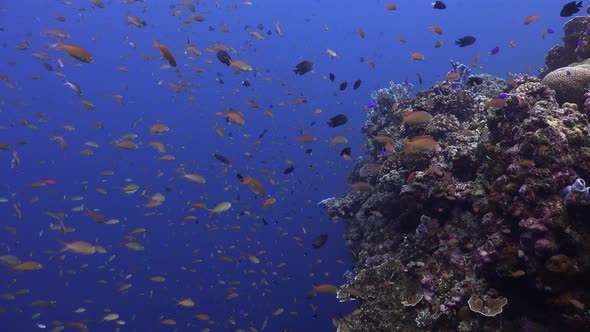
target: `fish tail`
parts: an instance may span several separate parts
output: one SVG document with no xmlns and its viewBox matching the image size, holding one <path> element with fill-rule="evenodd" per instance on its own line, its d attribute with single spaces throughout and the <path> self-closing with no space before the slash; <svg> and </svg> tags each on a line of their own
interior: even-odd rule
<svg viewBox="0 0 590 332">
<path fill-rule="evenodd" d="M 153 46 L 157 48 L 161 47 L 160 46 L 159 42 L 157 40 L 153 40 Z"/>
<path fill-rule="evenodd" d="M 69 244 L 66 242 L 60 239 L 57 239 L 58 243 L 59 241 L 63 246 L 63 248 L 58 251 L 58 253 L 62 253 L 68 250 L 69 248 Z"/>
</svg>

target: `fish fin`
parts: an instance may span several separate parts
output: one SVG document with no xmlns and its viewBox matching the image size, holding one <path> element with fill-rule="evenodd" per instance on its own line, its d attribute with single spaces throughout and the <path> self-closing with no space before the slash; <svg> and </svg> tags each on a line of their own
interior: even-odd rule
<svg viewBox="0 0 590 332">
<path fill-rule="evenodd" d="M 60 239 L 57 239 L 58 243 L 59 241 L 63 246 L 63 248 L 58 251 L 58 253 L 62 253 L 68 250 L 69 248 L 69 244 L 66 242 Z"/>
</svg>

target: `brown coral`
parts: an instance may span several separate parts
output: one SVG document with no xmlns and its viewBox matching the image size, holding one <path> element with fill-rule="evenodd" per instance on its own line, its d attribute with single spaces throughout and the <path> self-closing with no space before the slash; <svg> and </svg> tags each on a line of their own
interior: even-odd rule
<svg viewBox="0 0 590 332">
<path fill-rule="evenodd" d="M 555 90 L 556 94 L 556 99 L 560 105 L 561 104 L 568 102 L 577 104 L 581 109 L 584 104 L 584 96 L 585 90 L 590 84 L 590 65 L 583 64 L 578 66 L 566 67 L 559 68 L 549 73 L 543 78 L 542 83 Z"/>
</svg>

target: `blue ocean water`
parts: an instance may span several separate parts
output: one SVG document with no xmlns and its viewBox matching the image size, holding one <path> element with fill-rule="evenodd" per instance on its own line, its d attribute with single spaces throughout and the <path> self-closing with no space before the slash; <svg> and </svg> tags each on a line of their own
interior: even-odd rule
<svg viewBox="0 0 590 332">
<path fill-rule="evenodd" d="M 564 19 L 558 14 L 565 1 L 446 1 L 446 10 L 433 10 L 430 1 L 396 1 L 397 11 L 385 11 L 386 1 L 189 1 L 104 1 L 104 9 L 88 1 L 22 1 L 0 2 L 0 76 L 0 144 L 7 144 L 0 152 L 0 225 L 0 253 L 43 264 L 40 270 L 19 273 L 6 266 L 0 275 L 0 330 L 5 331 L 31 331 L 65 326 L 65 331 L 83 330 L 71 323 L 80 321 L 92 331 L 203 331 L 263 330 L 270 331 L 334 331 L 331 320 L 354 311 L 355 303 L 339 303 L 333 294 L 310 294 L 314 284 L 341 284 L 352 263 L 342 237 L 344 222 L 330 219 L 316 204 L 323 199 L 347 192 L 346 177 L 361 154 L 364 108 L 373 90 L 388 86 L 389 81 L 413 83 L 417 89 L 427 88 L 450 71 L 450 59 L 469 64 L 480 53 L 474 73 L 488 73 L 505 78 L 509 72 L 536 72 L 549 48 L 560 41 Z M 84 63 L 51 46 L 58 41 L 46 32 L 50 29 L 62 29 L 71 35 L 64 43 L 77 45 L 91 52 L 94 62 Z M 232 58 L 247 61 L 254 70 L 237 74 L 216 59 L 214 45 L 226 45 Z M 60 241 L 84 241 L 104 248 L 106 252 L 87 255 L 60 252 Z M 236 174 L 260 180 L 266 192 L 263 198 L 239 181 Z M 179 63 L 176 68 L 169 68 L 152 40 L 165 44 Z M 231 202 L 231 209 L 211 218 L 208 211 L 190 205 L 200 202 L 211 208 L 222 202 Z M 137 150 L 122 150 L 113 144 L 127 134 L 136 134 Z M 296 64 L 304 60 L 314 61 L 314 70 L 301 76 L 292 73 Z M 245 122 L 243 127 L 226 121 L 226 110 L 242 111 Z M 325 124 L 335 114 L 347 114 L 350 122 L 335 129 Z M 457 37 L 475 35 L 476 44 L 462 48 L 453 45 Z M 207 180 L 203 185 L 183 178 L 181 170 L 202 175 Z M 320 234 L 330 235 L 325 247 L 314 249 L 310 243 Z M 166 197 L 162 205 L 151 208 L 145 206 L 156 192 Z M 138 15 L 148 24 L 142 29 L 128 23 L 127 15 Z M 163 134 L 150 134 L 150 127 L 158 121 L 171 129 Z M 90 210 L 118 223 L 97 223 L 87 214 Z M 64 78 L 81 86 L 81 97 L 64 85 Z M 339 151 L 350 145 L 353 161 L 342 160 Z M 188 38 L 203 54 L 195 55 L 185 51 Z M 212 154 L 227 156 L 232 164 L 227 170 Z M 330 144 L 331 136 L 346 135 L 346 145 Z M 295 140 L 306 132 L 318 139 L 304 144 Z M 122 192 L 121 188 L 132 183 L 140 187 L 133 195 Z M 203 15 L 205 22 L 182 23 L 194 14 Z M 139 242 L 145 250 L 130 250 L 125 243 Z M 163 143 L 166 153 L 157 152 L 149 142 Z M 540 18 L 528 25 L 522 24 L 527 16 L 537 14 Z M 411 61 L 412 51 L 424 54 L 423 61 Z M 176 305 L 182 299 L 191 299 L 195 305 L 186 307 Z M 109 313 L 116 313 L 120 322 L 102 319 Z M 59 221 L 76 231 L 64 233 L 59 226 Z M 268 196 L 277 199 L 273 205 L 262 206 Z M 444 33 L 438 36 L 429 27 L 439 26 Z M 363 83 L 355 91 L 351 85 L 359 78 Z M 257 31 L 265 38 L 260 41 L 249 33 Z M 349 84 L 343 92 L 337 88 L 343 80 Z M 168 83 L 184 86 L 176 93 Z M 163 283 L 149 280 L 155 276 L 165 277 Z M 335 59 L 327 54 L 328 48 L 339 54 Z M 295 169 L 291 174 L 282 174 L 291 164 Z M 556 31 L 542 38 L 544 28 Z M 285 35 L 276 34 L 277 21 Z M 444 42 L 442 48 L 433 48 L 437 40 Z M 174 160 L 158 160 L 168 153 Z M 48 213 L 64 213 L 63 217 L 51 217 Z M 497 55 L 487 53 L 498 45 Z M 130 236 L 139 227 L 146 231 Z M 196 6 L 193 14 L 186 2 Z M 224 138 L 214 129 L 224 129 Z M 335 82 L 326 78 L 334 72 Z"/>
</svg>

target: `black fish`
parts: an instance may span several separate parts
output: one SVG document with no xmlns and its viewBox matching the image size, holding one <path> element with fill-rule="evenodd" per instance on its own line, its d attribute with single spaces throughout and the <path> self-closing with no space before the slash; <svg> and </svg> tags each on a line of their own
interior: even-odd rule
<svg viewBox="0 0 590 332">
<path fill-rule="evenodd" d="M 332 83 L 335 79 L 335 74 L 331 73 L 329 73 L 329 78 Z"/>
<path fill-rule="evenodd" d="M 475 37 L 467 35 L 456 40 L 455 42 L 459 47 L 463 47 L 471 45 L 474 43 L 475 43 L 476 39 Z"/>
<path fill-rule="evenodd" d="M 329 119 L 328 123 L 327 121 L 328 126 L 333 128 L 336 127 L 346 124 L 348 122 L 348 118 L 346 115 L 342 114 L 339 114 Z"/>
<path fill-rule="evenodd" d="M 217 52 L 216 55 L 220 62 L 221 62 L 227 65 L 228 66 L 230 66 L 231 56 L 225 51 L 221 50 Z"/>
<path fill-rule="evenodd" d="M 294 171 L 294 169 L 295 169 L 293 165 L 289 166 L 291 167 L 286 168 L 283 172 L 283 174 L 288 174 Z"/>
<path fill-rule="evenodd" d="M 241 84 L 246 87 L 252 86 L 251 85 L 250 81 L 246 79 L 247 80 L 242 81 L 242 82 Z"/>
<path fill-rule="evenodd" d="M 353 87 L 354 90 L 358 89 L 361 85 L 362 81 L 359 79 L 355 81 Z"/>
<path fill-rule="evenodd" d="M 433 8 L 436 9 L 442 10 L 446 9 L 446 4 L 445 4 L 441 1 L 435 1 L 433 4 Z"/>
<path fill-rule="evenodd" d="M 222 155 L 215 153 L 213 155 L 216 159 L 225 164 L 230 165 L 231 163 L 229 159 Z"/>
<path fill-rule="evenodd" d="M 340 156 L 345 157 L 343 156 L 347 156 L 350 157 L 352 149 L 349 147 L 347 147 L 343 149 L 340 152 Z"/>
<path fill-rule="evenodd" d="M 241 174 L 237 173 L 236 175 L 239 181 L 242 182 L 244 181 L 244 178 Z"/>
<path fill-rule="evenodd" d="M 328 235 L 326 234 L 322 234 L 318 236 L 312 241 L 312 246 L 314 249 L 318 249 L 324 246 L 328 239 Z"/>
<path fill-rule="evenodd" d="M 422 84 L 423 82 L 423 80 L 420 74 L 418 73 L 415 74 L 417 75 L 419 82 L 419 84 Z"/>
<path fill-rule="evenodd" d="M 574 14 L 579 12 L 581 7 L 582 7 L 582 1 L 579 1 L 577 4 L 576 1 L 572 1 L 563 6 L 562 11 L 561 9 L 560 16 L 563 17 L 568 17 L 574 15 Z"/>
<path fill-rule="evenodd" d="M 296 65 L 296 69 L 293 70 L 296 74 L 301 75 L 302 75 L 312 70 L 315 63 L 305 60 Z"/>
<path fill-rule="evenodd" d="M 312 149 L 306 149 L 305 152 L 306 154 L 311 155 L 313 151 Z"/>
<path fill-rule="evenodd" d="M 258 139 L 262 139 L 268 131 L 265 129 L 264 129 L 260 135 L 259 133 Z"/>
<path fill-rule="evenodd" d="M 343 82 L 339 85 L 340 92 L 341 91 L 345 90 L 347 86 L 347 82 L 345 81 Z"/>
</svg>

